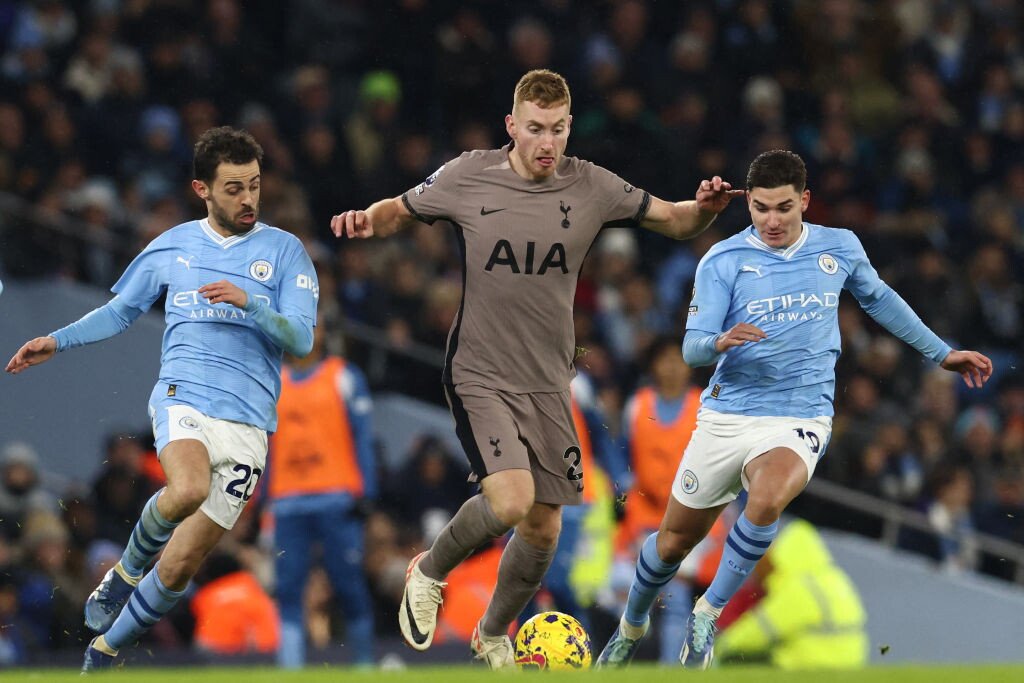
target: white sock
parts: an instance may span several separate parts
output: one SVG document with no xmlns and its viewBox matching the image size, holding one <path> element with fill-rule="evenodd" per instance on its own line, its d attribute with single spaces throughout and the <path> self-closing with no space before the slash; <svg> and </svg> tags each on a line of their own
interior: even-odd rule
<svg viewBox="0 0 1024 683">
<path fill-rule="evenodd" d="M 649 618 L 642 626 L 635 626 L 631 624 L 623 617 L 620 620 L 620 632 L 624 637 L 634 641 L 640 639 L 647 632 L 649 625 Z"/>
<path fill-rule="evenodd" d="M 711 615 L 716 620 L 719 618 L 724 608 L 717 608 L 710 604 L 703 595 L 702 595 L 695 604 L 693 611 L 694 613 L 701 612 Z"/>
</svg>

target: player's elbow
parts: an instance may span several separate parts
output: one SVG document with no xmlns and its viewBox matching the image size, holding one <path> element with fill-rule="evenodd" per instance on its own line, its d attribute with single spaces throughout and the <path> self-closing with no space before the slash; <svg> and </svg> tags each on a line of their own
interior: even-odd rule
<svg viewBox="0 0 1024 683">
<path fill-rule="evenodd" d="M 302 358 L 308 355 L 313 350 L 314 342 L 312 331 L 310 330 L 293 344 L 293 348 L 289 350 L 289 353 L 299 358 Z"/>
<path fill-rule="evenodd" d="M 312 350 L 312 343 L 308 344 L 296 349 L 291 353 L 297 358 L 304 358 L 309 355 Z"/>
</svg>

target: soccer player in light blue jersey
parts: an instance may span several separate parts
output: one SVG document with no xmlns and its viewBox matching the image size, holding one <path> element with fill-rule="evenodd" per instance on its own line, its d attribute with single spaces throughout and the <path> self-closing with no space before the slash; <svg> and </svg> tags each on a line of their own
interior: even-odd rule
<svg viewBox="0 0 1024 683">
<path fill-rule="evenodd" d="M 313 265 L 300 241 L 291 234 L 258 222 L 262 150 L 249 133 L 222 126 L 205 132 L 195 144 L 193 190 L 207 204 L 207 218 L 181 224 L 160 235 L 138 255 L 112 289 L 116 297 L 73 324 L 22 345 L 5 369 L 14 374 L 50 359 L 56 353 L 114 336 L 127 328 L 160 297 L 166 294 L 161 370 L 148 405 L 157 448 L 168 484 L 147 502 L 122 557 L 85 602 L 85 624 L 98 633 L 86 650 L 83 672 L 111 666 L 119 649 L 134 642 L 176 604 L 205 557 L 238 519 L 265 468 L 268 434 L 275 430 L 283 351 L 302 357 L 311 351 L 319 290 Z M 164 554 L 148 574 L 144 570 L 162 549 Z"/>
<path fill-rule="evenodd" d="M 806 485 L 825 450 L 831 432 L 836 361 L 841 349 L 837 315 L 840 292 L 845 287 L 874 320 L 944 369 L 961 374 L 968 387 L 979 388 L 992 376 L 992 362 L 979 352 L 954 350 L 937 337 L 875 272 L 854 232 L 802 222 L 810 199 L 803 159 L 791 152 L 778 150 L 763 153 L 751 163 L 747 178 L 747 200 L 753 225 L 711 248 L 698 265 L 683 347 L 684 358 L 691 367 L 718 364 L 703 397 L 697 425 L 678 469 L 660 529 L 644 542 L 620 626 L 599 657 L 598 666 L 623 666 L 629 663 L 649 625 L 649 610 L 661 587 L 672 579 L 686 555 L 705 536 L 724 507 L 744 488 L 749 492 L 746 507 L 731 529 L 715 579 L 690 613 L 680 660 L 684 666 L 705 670 L 712 662 L 716 618 L 775 538 L 781 513 Z"/>
</svg>

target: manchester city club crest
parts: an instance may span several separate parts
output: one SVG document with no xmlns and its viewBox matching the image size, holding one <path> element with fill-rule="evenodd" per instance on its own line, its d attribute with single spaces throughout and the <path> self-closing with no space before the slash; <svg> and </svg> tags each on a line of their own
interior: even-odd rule
<svg viewBox="0 0 1024 683">
<path fill-rule="evenodd" d="M 681 480 L 683 491 L 686 493 L 691 494 L 697 491 L 699 484 L 697 477 L 693 471 L 688 469 L 683 472 Z"/>
<path fill-rule="evenodd" d="M 838 270 L 839 265 L 836 259 L 829 254 L 825 253 L 819 256 L 818 260 L 818 264 L 822 271 L 830 275 L 835 274 Z"/>
<path fill-rule="evenodd" d="M 179 425 L 184 428 L 192 430 L 199 430 L 200 426 L 198 422 L 191 416 L 186 415 L 179 420 Z"/>
<path fill-rule="evenodd" d="M 261 259 L 253 262 L 250 266 L 249 272 L 251 277 L 260 282 L 265 282 L 271 278 L 273 271 L 273 266 L 269 261 Z"/>
</svg>

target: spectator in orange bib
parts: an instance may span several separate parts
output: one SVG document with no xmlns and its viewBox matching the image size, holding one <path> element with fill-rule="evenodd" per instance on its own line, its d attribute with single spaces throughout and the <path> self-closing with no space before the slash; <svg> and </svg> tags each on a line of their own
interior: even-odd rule
<svg viewBox="0 0 1024 683">
<path fill-rule="evenodd" d="M 371 428 L 372 403 L 366 379 L 358 368 L 339 357 L 325 354 L 324 325 L 316 326 L 313 351 L 303 359 L 288 357 L 282 376 L 282 389 L 278 407 L 278 430 L 271 440 L 269 468 L 269 495 L 275 528 L 277 595 L 282 621 L 282 634 L 277 663 L 286 668 L 300 668 L 305 662 L 302 596 L 309 572 L 314 542 L 321 544 L 323 562 L 336 596 L 345 614 L 345 643 L 356 664 L 374 663 L 372 609 L 363 566 L 365 509 L 378 496 Z"/>
</svg>

